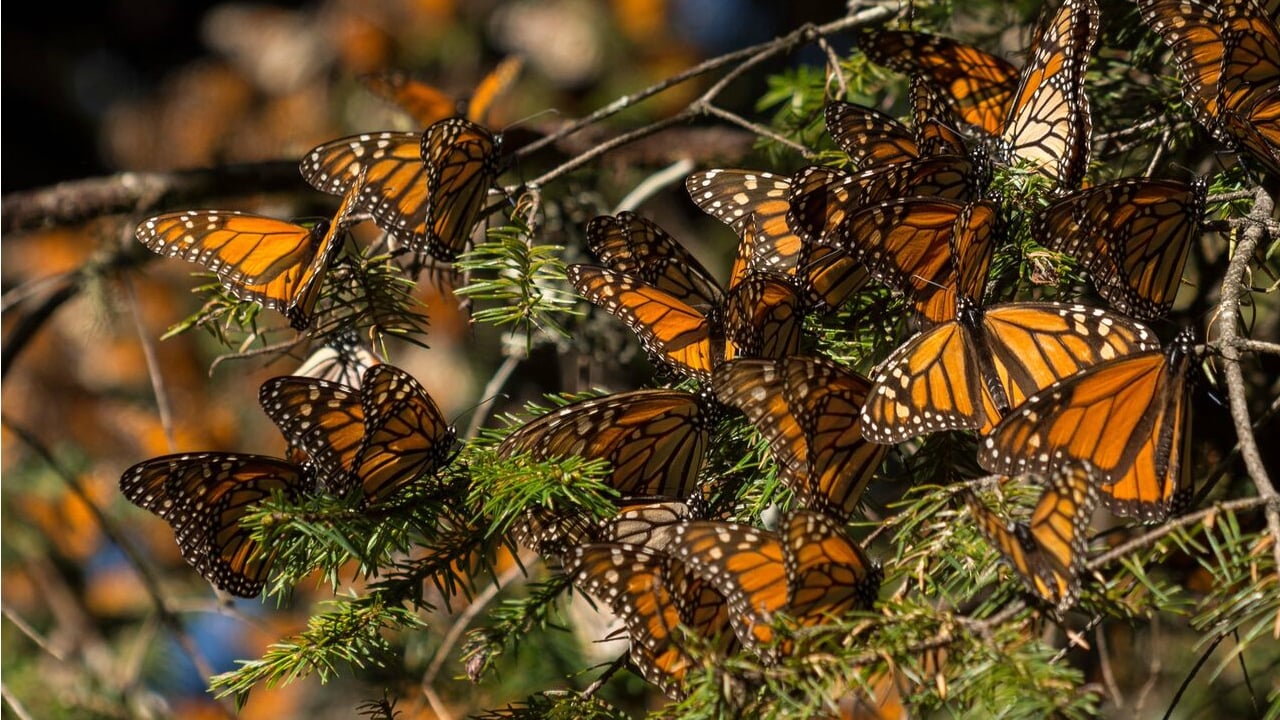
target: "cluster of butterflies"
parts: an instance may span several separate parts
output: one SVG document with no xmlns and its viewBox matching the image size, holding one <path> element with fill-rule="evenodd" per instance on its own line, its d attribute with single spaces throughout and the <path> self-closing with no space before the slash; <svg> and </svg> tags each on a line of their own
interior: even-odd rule
<svg viewBox="0 0 1280 720">
<path fill-rule="evenodd" d="M 482 211 L 489 188 L 498 177 L 499 145 L 498 138 L 482 126 L 463 117 L 450 117 L 432 124 L 423 133 L 389 132 L 357 135 L 336 140 L 313 149 L 301 162 L 301 173 L 313 187 L 344 198 L 332 221 L 322 220 L 309 227 L 261 215 L 225 210 L 199 210 L 164 213 L 147 219 L 137 226 L 135 237 L 153 252 L 201 264 L 216 274 L 232 295 L 284 313 L 296 330 L 308 330 L 327 273 L 341 250 L 346 231 L 358 213 L 371 217 L 374 223 L 410 250 L 441 262 L 452 262 L 468 242 Z"/>
<path fill-rule="evenodd" d="M 389 364 L 371 364 L 360 373 L 344 363 L 319 361 L 311 367 L 300 368 L 300 373 L 314 372 L 322 377 L 300 374 L 274 378 L 261 385 L 260 405 L 281 431 L 290 448 L 286 458 L 238 453 L 187 453 L 162 456 L 138 463 L 125 471 L 119 484 L 126 499 L 170 522 L 184 558 L 215 586 L 240 597 L 257 597 L 267 582 L 275 553 L 252 538 L 241 522 L 259 502 L 277 493 L 294 503 L 321 489 L 339 497 L 354 496 L 357 506 L 371 507 L 396 501 L 406 487 L 444 466 L 452 456 L 455 434 L 421 384 L 406 372 Z M 357 383 L 353 386 L 324 376 Z"/>
<path fill-rule="evenodd" d="M 516 533 L 523 542 L 562 561 L 572 581 L 622 616 L 640 672 L 675 697 L 694 662 L 685 629 L 727 654 L 741 645 L 768 658 L 791 649 L 773 635 L 775 615 L 807 625 L 873 604 L 882 573 L 845 529 L 890 446 L 938 431 L 969 430 L 979 434 L 978 463 L 991 472 L 1031 479 L 1045 486 L 1029 522 L 1009 522 L 970 491 L 963 492 L 977 525 L 1039 601 L 1062 612 L 1077 600 L 1091 514 L 1099 502 L 1117 515 L 1158 522 L 1189 503 L 1189 399 L 1197 349 L 1189 328 L 1164 346 L 1142 322 L 1163 317 L 1173 307 L 1189 246 L 1199 235 L 1207 201 L 1205 183 L 1131 177 L 1079 190 L 1090 155 L 1091 119 L 1084 78 L 1100 22 L 1095 0 L 1066 0 L 1042 18 L 1024 68 L 947 38 L 909 31 L 868 32 L 859 44 L 872 61 L 911 74 L 912 127 L 868 108 L 836 101 L 826 108 L 826 128 L 857 170 L 812 166 L 788 177 L 754 170 L 709 170 L 688 178 L 693 202 L 734 229 L 742 240 L 729 280 L 723 285 L 666 231 L 634 212 L 598 217 L 587 226 L 587 247 L 600 264 L 571 265 L 567 276 L 584 297 L 626 323 L 662 370 L 701 385 L 702 392 L 650 388 L 578 401 L 535 418 L 507 435 L 497 452 L 508 459 L 576 456 L 607 461 L 620 512 L 607 521 L 555 510 L 531 510 Z M 120 483 L 127 497 L 171 522 L 187 559 L 217 586 L 245 596 L 261 591 L 271 559 L 238 526 L 247 508 L 275 490 L 300 498 L 320 483 L 339 496 L 360 490 L 366 503 L 381 503 L 446 463 L 454 435 L 417 381 L 386 364 L 366 369 L 358 386 L 305 377 L 278 378 L 263 386 L 262 405 L 301 454 L 288 460 L 238 455 L 167 455 L 130 468 Z M 333 221 L 309 228 L 237 212 L 168 213 L 141 223 L 137 237 L 157 252 L 205 264 L 236 294 L 285 312 L 296 327 L 305 329 L 339 233 L 358 210 L 411 249 L 448 262 L 464 249 L 500 167 L 498 139 L 471 119 L 455 117 L 433 122 L 424 133 L 381 133 L 334 140 L 306 155 L 301 172 L 313 186 L 345 198 Z M 1252 0 L 1137 0 L 1143 17 L 1171 48 L 1196 119 L 1266 172 L 1280 177 L 1280 41 L 1273 23 Z M 1113 309 L 1061 302 L 987 302 L 992 257 L 1005 236 L 1003 200 L 986 189 L 996 166 L 1029 172 L 1053 185 L 1056 199 L 1031 218 L 1031 235 L 1043 246 L 1076 258 Z M 763 439 L 797 505 L 771 531 L 701 515 L 700 471 L 726 407 L 740 411 Z M 905 298 L 920 330 L 864 376 L 811 350 L 804 317 L 832 310 L 875 281 Z"/>
</svg>

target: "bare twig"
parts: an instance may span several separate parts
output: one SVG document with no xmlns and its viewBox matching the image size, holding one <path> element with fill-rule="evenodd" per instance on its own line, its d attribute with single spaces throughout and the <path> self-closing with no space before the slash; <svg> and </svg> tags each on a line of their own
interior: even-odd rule
<svg viewBox="0 0 1280 720">
<path fill-rule="evenodd" d="M 817 27 L 807 26 L 781 37 L 710 59 L 640 91 L 620 98 L 584 117 L 568 124 L 559 130 L 521 148 L 514 153 L 517 158 L 527 156 L 614 115 L 664 91 L 694 78 L 710 73 L 739 61 L 764 53 L 771 55 L 810 39 L 827 36 L 849 29 L 886 21 L 897 12 L 895 3 L 875 6 Z"/>
<path fill-rule="evenodd" d="M 694 168 L 694 162 L 687 158 L 682 158 L 656 173 L 652 174 L 634 188 L 620 200 L 613 210 L 614 214 L 626 211 L 634 210 L 653 195 L 670 186 L 681 182 Z"/>
<path fill-rule="evenodd" d="M 1239 329 L 1238 322 L 1240 303 L 1248 292 L 1245 276 L 1257 245 L 1263 240 L 1265 223 L 1270 221 L 1274 208 L 1274 200 L 1260 186 L 1255 193 L 1255 202 L 1248 219 L 1257 221 L 1246 227 L 1238 235 L 1239 239 L 1222 281 L 1216 327 L 1220 336 L 1220 348 L 1224 361 L 1224 370 L 1228 391 L 1228 403 L 1246 470 L 1258 491 L 1260 497 L 1267 501 L 1265 514 L 1272 539 L 1277 568 L 1280 568 L 1280 498 L 1268 475 L 1252 431 L 1245 382 L 1240 365 Z"/>
<path fill-rule="evenodd" d="M 302 179 L 295 159 L 172 172 L 126 172 L 111 176 L 66 182 L 51 187 L 6 195 L 0 206 L 0 231 L 7 234 L 47 227 L 75 225 L 96 217 L 118 213 L 139 213 L 227 196 L 243 196 L 247 187 L 255 194 L 278 192 L 298 193 L 310 190 Z"/>
<path fill-rule="evenodd" d="M 1086 565 L 1087 570 L 1094 571 L 1104 567 L 1133 551 L 1147 546 L 1179 529 L 1200 523 L 1210 516 L 1220 512 L 1234 512 L 1264 506 L 1269 502 L 1266 498 L 1247 498 L 1218 504 L 1211 507 L 1172 519 L 1146 533 L 1091 559 Z"/>
<path fill-rule="evenodd" d="M 516 355 L 508 355 L 490 379 L 484 388 L 481 401 L 474 411 L 463 439 L 471 439 L 475 437 L 488 418 L 493 406 L 493 401 L 498 397 L 506 383 L 519 365 L 526 358 Z"/>
<path fill-rule="evenodd" d="M 421 684 L 424 695 L 438 716 L 446 720 L 452 717 L 444 707 L 434 689 L 434 682 L 453 648 L 475 619 L 497 595 L 501 589 L 512 582 L 518 577 L 524 574 L 524 563 L 517 562 L 474 598 L 462 613 L 455 618 L 447 634 L 443 637 L 430 666 L 424 672 Z"/>
</svg>

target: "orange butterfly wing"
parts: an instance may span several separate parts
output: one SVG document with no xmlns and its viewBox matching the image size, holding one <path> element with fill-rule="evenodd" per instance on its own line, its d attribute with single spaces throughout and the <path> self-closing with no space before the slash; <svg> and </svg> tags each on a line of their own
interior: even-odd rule
<svg viewBox="0 0 1280 720">
<path fill-rule="evenodd" d="M 499 457 L 509 457 L 517 453 L 529 453 L 534 460 L 571 456 L 607 460 L 612 468 L 608 484 L 624 496 L 656 496 L 684 498 L 691 493 L 704 457 L 708 435 L 708 418 L 695 395 L 674 390 L 639 390 L 576 402 L 536 418 L 511 433 L 498 448 Z"/>
<path fill-rule="evenodd" d="M 375 504 L 392 498 L 402 489 L 423 476 L 431 474 L 447 464 L 452 455 L 456 432 L 444 418 L 434 401 L 418 381 L 406 372 L 389 364 L 378 364 L 366 371 L 361 392 L 364 435 L 351 470 L 351 487 L 361 487 L 366 503 Z"/>
<path fill-rule="evenodd" d="M 981 443 L 979 462 L 993 472 L 1026 472 L 1047 473 L 1064 464 L 1087 463 L 1101 483 L 1103 500 L 1113 512 L 1149 520 L 1163 519 L 1171 509 L 1186 502 L 1190 490 L 1181 471 L 1189 401 L 1188 378 L 1194 347 L 1191 335 L 1185 331 L 1167 349 L 1139 352 L 1090 367 L 1031 396 Z"/>
<path fill-rule="evenodd" d="M 421 249 L 427 246 L 427 230 L 425 220 L 427 197 L 427 169 L 423 163 L 420 149 L 421 137 L 418 133 L 384 132 L 350 136 L 326 143 L 311 150 L 299 165 L 303 177 L 312 187 L 329 194 L 344 195 L 355 185 L 362 172 L 366 177 L 355 201 L 356 207 L 370 214 L 378 227 L 412 248 Z"/>
<path fill-rule="evenodd" d="M 1008 62 L 973 47 L 945 37 L 909 31 L 880 31 L 867 35 L 861 46 L 871 60 L 906 74 L 921 73 L 930 78 L 959 118 L 992 134 L 998 134 L 1004 126 L 1019 80 L 1018 70 Z"/>
<path fill-rule="evenodd" d="M 495 183 L 498 173 L 499 147 L 497 138 L 484 128 L 464 118 L 452 117 L 433 124 L 421 135 L 420 158 L 426 165 L 425 240 L 420 250 L 442 261 L 452 261 L 466 246 L 485 202 L 489 188 Z"/>
<path fill-rule="evenodd" d="M 1156 347 L 1153 334 L 1141 325 L 1122 316 L 1086 306 L 1057 303 L 1010 303 L 982 309 L 963 307 L 958 318 L 916 335 L 890 355 L 876 370 L 862 418 L 864 435 L 873 442 L 896 443 L 922 434 L 955 429 L 977 429 L 985 435 L 1005 413 L 1042 388 L 1099 362 Z"/>
<path fill-rule="evenodd" d="M 1032 222 L 1032 235 L 1040 244 L 1078 258 L 1093 276 L 1099 292 L 1120 312 L 1142 319 L 1161 317 L 1170 310 L 1178 289 L 1191 242 L 1198 236 L 1204 212 L 1205 186 L 1202 180 L 1190 184 L 1178 181 L 1131 178 L 1106 183 L 1070 195 L 1044 209 Z"/>
<path fill-rule="evenodd" d="M 1063 612 L 1072 606 L 1078 597 L 1086 552 L 1089 522 L 1098 497 L 1090 472 L 1084 468 L 1067 468 L 1050 476 L 1028 523 L 1010 522 L 991 510 L 972 491 L 963 493 L 980 532 L 999 552 L 1033 594 Z"/>
<path fill-rule="evenodd" d="M 172 526 L 184 559 L 216 587 L 241 597 L 256 597 L 265 586 L 274 554 L 257 543 L 240 523 L 253 506 L 279 491 L 292 501 L 313 490 L 313 481 L 301 468 L 281 460 L 264 456 L 222 453 L 188 453 L 156 457 L 133 466 L 122 475 L 120 486 L 122 493 L 133 503 L 158 515 Z"/>
<path fill-rule="evenodd" d="M 1099 15 L 1096 0 L 1065 0 L 1040 28 L 1031 61 L 1023 69 L 1008 117 L 1001 127 L 1000 144 L 1007 162 L 1025 161 L 1036 171 L 1053 179 L 1059 187 L 1077 188 L 1088 165 L 1092 128 L 1089 102 L 1084 90 L 1084 76 L 1098 31 Z"/>
</svg>

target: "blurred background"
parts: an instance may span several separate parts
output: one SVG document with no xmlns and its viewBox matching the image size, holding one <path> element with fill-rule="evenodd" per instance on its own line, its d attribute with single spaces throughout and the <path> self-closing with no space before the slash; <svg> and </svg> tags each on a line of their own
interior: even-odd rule
<svg viewBox="0 0 1280 720">
<path fill-rule="evenodd" d="M 311 349 L 301 343 L 286 356 L 238 359 L 210 366 L 228 350 L 200 331 L 161 341 L 166 330 L 201 307 L 191 264 L 149 257 L 141 271 L 102 272 L 100 263 L 133 243 L 135 216 L 110 215 L 72 226 L 6 232 L 0 245 L 5 347 L 3 387 L 3 679 L 5 717 L 225 717 L 228 705 L 212 702 L 204 677 L 160 621 L 133 565 L 111 537 L 123 534 L 156 574 L 163 594 L 211 672 L 227 671 L 237 658 L 255 658 L 271 642 L 302 627 L 309 609 L 328 591 L 299 588 L 290 609 L 254 600 L 227 603 L 182 561 L 168 524 L 126 502 L 116 487 L 122 470 L 148 457 L 190 450 L 283 453 L 284 443 L 257 406 L 257 387 L 267 378 L 292 372 Z M 401 71 L 462 102 L 503 59 L 519 56 L 524 67 L 489 109 L 489 127 L 532 136 L 708 58 L 844 12 L 843 2 L 774 3 L 763 0 L 536 0 L 461 3 L 453 0 L 343 0 L 269 4 L 110 0 L 74 9 L 40 2 L 10 14 L 3 27 L 3 193 L 9 194 L 122 171 L 165 171 L 264 161 L 295 162 L 317 144 L 357 132 L 421 129 L 410 117 L 369 90 L 358 78 L 381 71 Z M 477 337 L 455 304 L 424 286 L 431 321 L 430 350 L 396 346 L 392 359 L 420 379 L 452 419 L 473 408 L 499 357 L 496 337 Z M 313 677 L 252 693 L 240 716 L 246 718 L 351 718 L 362 701 L 381 697 L 382 686 L 344 669 L 326 686 Z M 564 681 L 565 674 L 588 663 L 542 662 L 536 672 L 507 670 L 501 684 L 470 686 L 452 662 L 440 674 L 447 702 L 460 712 L 496 706 Z M 641 145 L 625 160 L 607 160 L 569 193 L 583 198 L 578 223 L 608 208 L 648 173 L 672 161 L 670 146 Z M 252 183 L 226 196 L 201 198 L 201 206 L 294 217 L 332 212 L 337 200 L 312 190 L 296 175 L 268 194 Z M 648 208 L 678 237 L 691 237 L 695 251 L 726 268 L 733 234 L 697 213 L 679 186 Z M 625 116 L 621 129 L 676 112 L 702 87 L 696 82 L 675 88 Z M 798 60 L 794 56 L 760 67 L 720 104 L 751 117 L 766 72 Z M 543 390 L 576 389 L 553 377 L 513 383 L 512 407 Z M 741 163 L 752 147 L 752 137 L 727 131 L 720 159 Z M 420 665 L 439 636 L 409 642 Z M 432 717 L 420 704 L 399 706 L 405 717 Z M 539 659 L 569 656 L 580 650 L 562 648 Z M 810 50 L 799 61 L 821 62 Z"/>
</svg>

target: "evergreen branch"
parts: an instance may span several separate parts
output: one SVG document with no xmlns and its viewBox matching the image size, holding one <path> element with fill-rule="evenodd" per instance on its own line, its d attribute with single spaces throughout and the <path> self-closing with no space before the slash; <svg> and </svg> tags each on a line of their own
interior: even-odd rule
<svg viewBox="0 0 1280 720">
<path fill-rule="evenodd" d="M 375 591 L 366 596 L 325 602 L 333 609 L 311 616 L 306 630 L 270 645 L 260 660 L 239 661 L 240 668 L 212 677 L 210 687 L 216 697 L 223 698 L 233 695 L 241 705 L 253 687 L 260 683 L 270 687 L 315 673 L 323 683 L 335 677 L 343 664 L 358 668 L 384 666 L 393 649 L 387 633 L 398 630 L 422 630 L 428 627 L 412 609 L 386 603 L 382 594 Z"/>
<path fill-rule="evenodd" d="M 476 311 L 472 315 L 475 320 L 497 326 L 514 325 L 525 333 L 526 350 L 532 345 L 534 330 L 554 336 L 567 337 L 567 333 L 558 316 L 579 315 L 577 295 L 568 288 L 565 265 L 561 257 L 562 247 L 551 245 L 532 245 L 529 227 L 518 219 L 515 225 L 489 230 L 489 242 L 479 244 L 458 259 L 456 267 L 467 273 L 471 279 L 468 284 L 455 290 L 457 296 L 493 302 L 493 306 Z"/>
</svg>

